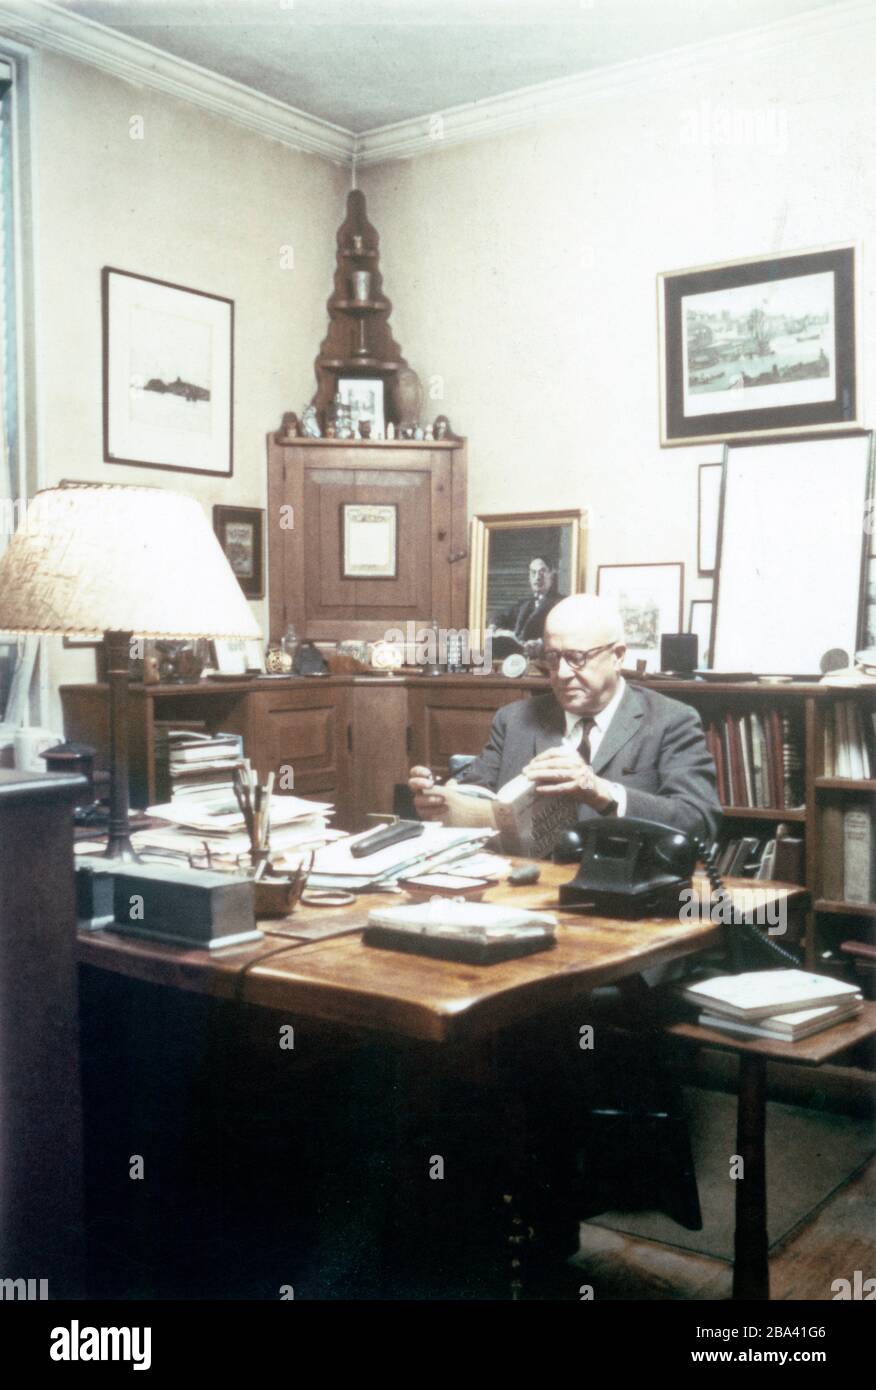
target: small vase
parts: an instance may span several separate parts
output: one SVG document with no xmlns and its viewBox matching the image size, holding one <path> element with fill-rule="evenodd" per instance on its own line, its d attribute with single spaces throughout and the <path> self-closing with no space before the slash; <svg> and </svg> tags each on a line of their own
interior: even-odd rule
<svg viewBox="0 0 876 1390">
<path fill-rule="evenodd" d="M 350 278 L 352 294 L 353 298 L 356 302 L 363 303 L 368 301 L 370 296 L 371 280 L 371 273 L 368 271 L 354 271 Z"/>
</svg>

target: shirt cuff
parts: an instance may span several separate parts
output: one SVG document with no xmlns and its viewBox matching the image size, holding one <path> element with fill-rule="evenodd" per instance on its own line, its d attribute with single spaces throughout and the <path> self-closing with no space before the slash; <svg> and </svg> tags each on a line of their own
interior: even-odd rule
<svg viewBox="0 0 876 1390">
<path fill-rule="evenodd" d="M 607 812 L 606 814 L 614 814 L 620 817 L 625 817 L 627 812 L 627 792 L 625 787 L 617 783 L 610 783 L 614 797 L 615 805 L 614 811 Z"/>
</svg>

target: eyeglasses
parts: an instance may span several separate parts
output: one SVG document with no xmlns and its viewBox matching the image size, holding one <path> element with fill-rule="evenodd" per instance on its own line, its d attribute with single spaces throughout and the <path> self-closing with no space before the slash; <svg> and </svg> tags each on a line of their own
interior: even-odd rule
<svg viewBox="0 0 876 1390">
<path fill-rule="evenodd" d="M 564 650 L 560 651 L 550 650 L 544 651 L 540 659 L 543 665 L 552 671 L 556 671 L 563 659 L 573 671 L 582 671 L 600 654 L 613 648 L 617 643 L 611 642 L 587 651 L 571 650 Z"/>
</svg>

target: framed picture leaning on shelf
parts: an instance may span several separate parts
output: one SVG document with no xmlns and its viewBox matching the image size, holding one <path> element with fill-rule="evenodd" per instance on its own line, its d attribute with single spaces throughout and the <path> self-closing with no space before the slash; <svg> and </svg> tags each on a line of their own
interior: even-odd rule
<svg viewBox="0 0 876 1390">
<path fill-rule="evenodd" d="M 660 644 L 663 633 L 681 633 L 683 618 L 683 564 L 674 562 L 659 562 L 622 565 L 600 565 L 597 571 L 597 593 L 611 600 L 620 611 L 627 648 L 626 665 L 631 668 L 640 660 L 645 660 L 647 672 L 660 671 Z"/>
<path fill-rule="evenodd" d="M 851 664 L 865 640 L 865 600 L 870 541 L 867 531 L 873 475 L 873 434 L 861 432 L 851 436 L 803 439 L 793 442 L 727 445 L 725 456 L 711 648 L 715 671 L 818 677 L 822 671 Z"/>
<path fill-rule="evenodd" d="M 808 251 L 784 253 L 658 275 L 659 356 L 661 375 L 661 445 L 860 428 L 859 369 L 857 358 L 856 253 L 853 244 Z"/>
<path fill-rule="evenodd" d="M 698 656 L 697 663 L 698 669 L 709 669 L 710 663 L 710 648 L 712 617 L 712 600 L 695 599 L 690 601 L 688 631 L 698 637 Z"/>
<path fill-rule="evenodd" d="M 231 477 L 233 463 L 233 300 L 110 267 L 102 270 L 104 461 Z"/>
<path fill-rule="evenodd" d="M 349 378 L 339 377 L 337 384 L 341 402 L 349 408 L 354 429 L 359 432 L 359 423 L 363 421 L 370 423 L 372 439 L 382 440 L 385 434 L 384 383 L 381 378 Z"/>
</svg>

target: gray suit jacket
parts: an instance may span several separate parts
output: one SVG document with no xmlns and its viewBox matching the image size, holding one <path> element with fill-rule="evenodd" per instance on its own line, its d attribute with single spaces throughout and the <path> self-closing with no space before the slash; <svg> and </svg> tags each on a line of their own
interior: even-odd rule
<svg viewBox="0 0 876 1390">
<path fill-rule="evenodd" d="M 595 774 L 624 786 L 627 792 L 627 815 L 662 822 L 709 841 L 715 838 L 721 817 L 714 762 L 705 744 L 700 717 L 693 708 L 648 688 L 629 685 L 592 762 Z M 475 761 L 464 769 L 457 780 L 485 786 L 494 791 L 522 772 L 525 765 L 538 753 L 561 743 L 565 728 L 564 714 L 552 693 L 507 704 L 496 713 L 487 745 Z M 578 805 L 580 820 L 599 814 L 583 802 Z"/>
</svg>

